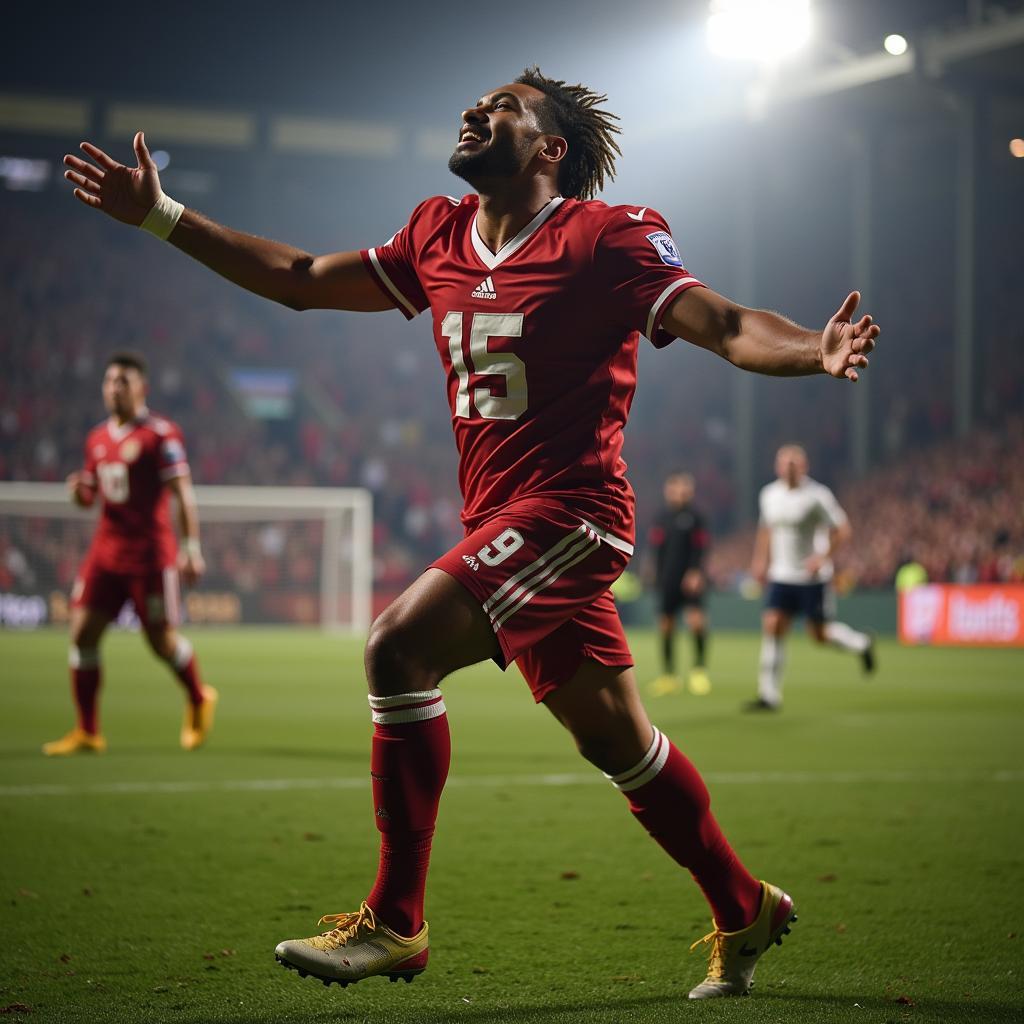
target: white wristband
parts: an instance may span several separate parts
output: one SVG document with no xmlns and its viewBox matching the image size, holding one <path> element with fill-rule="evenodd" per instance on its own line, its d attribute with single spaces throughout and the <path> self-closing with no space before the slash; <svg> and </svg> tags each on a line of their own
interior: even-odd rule
<svg viewBox="0 0 1024 1024">
<path fill-rule="evenodd" d="M 165 193 L 161 192 L 156 202 L 147 214 L 140 226 L 142 230 L 149 232 L 161 240 L 166 240 L 173 230 L 185 209 L 184 205 L 170 198 Z"/>
<path fill-rule="evenodd" d="M 199 538 L 193 537 L 189 537 L 184 539 L 184 548 L 186 553 L 189 558 L 196 559 L 202 557 L 200 542 Z"/>
</svg>

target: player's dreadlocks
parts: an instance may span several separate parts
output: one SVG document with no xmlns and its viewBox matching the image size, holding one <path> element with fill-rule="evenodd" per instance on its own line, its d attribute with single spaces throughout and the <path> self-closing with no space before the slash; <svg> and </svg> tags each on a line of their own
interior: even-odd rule
<svg viewBox="0 0 1024 1024">
<path fill-rule="evenodd" d="M 546 98 L 537 111 L 542 131 L 565 137 L 569 149 L 560 166 L 558 182 L 561 193 L 570 198 L 593 199 L 608 180 L 614 180 L 615 173 L 614 160 L 622 151 L 613 136 L 621 132 L 616 123 L 619 116 L 598 108 L 598 104 L 606 102 L 607 96 L 596 93 L 581 84 L 572 85 L 544 76 L 537 65 L 525 69 L 515 82 L 530 86 L 544 93 Z"/>
</svg>

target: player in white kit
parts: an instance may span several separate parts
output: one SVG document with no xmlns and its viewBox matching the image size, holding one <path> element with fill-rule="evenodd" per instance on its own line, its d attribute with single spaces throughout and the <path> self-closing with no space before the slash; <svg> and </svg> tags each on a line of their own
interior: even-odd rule
<svg viewBox="0 0 1024 1024">
<path fill-rule="evenodd" d="M 830 585 L 833 574 L 832 555 L 838 547 L 849 541 L 852 532 L 846 515 L 830 489 L 807 476 L 807 455 L 799 445 L 786 445 L 779 449 L 776 458 L 777 479 L 760 490 L 760 517 L 751 574 L 768 587 L 762 619 L 762 639 L 757 698 L 744 706 L 751 711 L 779 710 L 782 702 L 781 674 L 784 662 L 784 639 L 794 618 L 802 615 L 806 618 L 810 635 L 819 643 L 826 643 L 860 656 L 865 672 L 875 671 L 874 645 L 870 636 L 834 619 L 834 597 Z"/>
</svg>

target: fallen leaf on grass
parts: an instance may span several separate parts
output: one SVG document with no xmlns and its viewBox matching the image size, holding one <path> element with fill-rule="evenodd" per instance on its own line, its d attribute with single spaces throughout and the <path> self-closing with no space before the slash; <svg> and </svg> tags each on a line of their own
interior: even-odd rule
<svg viewBox="0 0 1024 1024">
<path fill-rule="evenodd" d="M 837 933 L 841 934 L 845 934 L 847 931 L 847 926 L 841 923 L 836 925 L 835 929 Z"/>
<path fill-rule="evenodd" d="M 29 899 L 40 899 L 39 894 L 27 888 L 19 888 L 17 891 L 17 895 Z M 14 1005 L 21 1005 L 19 1004 L 11 1004 Z"/>
<path fill-rule="evenodd" d="M 325 835 L 308 831 L 303 834 L 303 840 L 313 842 L 324 841 Z"/>
<path fill-rule="evenodd" d="M 215 959 L 215 954 L 211 953 L 206 953 L 202 954 L 202 959 L 210 961 Z"/>
<path fill-rule="evenodd" d="M 225 948 L 220 950 L 220 957 L 232 957 L 236 955 L 236 951 L 232 949 Z"/>
<path fill-rule="evenodd" d="M 613 976 L 611 980 L 620 983 L 643 983 L 643 979 L 638 975 L 621 975 L 619 976 Z"/>
<path fill-rule="evenodd" d="M 580 878 L 579 872 L 572 870 L 565 870 L 560 875 L 560 880 L 576 880 Z"/>
<path fill-rule="evenodd" d="M 59 958 L 60 962 L 65 963 L 65 964 L 71 962 L 72 956 L 67 953 L 63 953 Z"/>
<path fill-rule="evenodd" d="M 488 973 L 488 969 L 484 967 L 477 966 L 472 968 L 472 973 L 480 975 Z"/>
<path fill-rule="evenodd" d="M 909 997 L 905 995 L 901 995 L 895 999 L 896 1003 L 901 1005 L 914 1006 L 915 1002 Z"/>
<path fill-rule="evenodd" d="M 32 1009 L 28 1005 L 21 1003 L 13 1003 L 0 1008 L 0 1014 L 27 1013 L 33 1013 Z"/>
<path fill-rule="evenodd" d="M 90 898 L 93 894 L 93 890 L 89 887 L 84 887 L 82 890 L 82 895 Z"/>
<path fill-rule="evenodd" d="M 838 876 L 833 873 L 827 873 L 818 877 L 818 881 L 827 883 L 834 882 L 838 880 Z"/>
</svg>

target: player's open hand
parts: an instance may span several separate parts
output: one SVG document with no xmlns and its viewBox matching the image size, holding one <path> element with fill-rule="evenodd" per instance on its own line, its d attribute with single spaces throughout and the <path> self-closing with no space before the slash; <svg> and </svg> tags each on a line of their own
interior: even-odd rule
<svg viewBox="0 0 1024 1024">
<path fill-rule="evenodd" d="M 134 136 L 134 149 L 138 167 L 128 167 L 119 163 L 98 147 L 88 142 L 82 142 L 80 148 L 90 161 L 70 154 L 64 157 L 66 179 L 75 185 L 74 194 L 81 202 L 104 212 L 120 222 L 139 226 L 162 193 L 157 167 L 146 146 L 142 131 Z"/>
<path fill-rule="evenodd" d="M 850 293 L 840 308 L 827 324 L 821 336 L 821 363 L 826 373 L 834 377 L 847 379 L 853 382 L 858 380 L 860 370 L 868 366 L 868 355 L 873 349 L 880 330 L 869 315 L 864 315 L 856 322 L 852 322 L 852 317 L 860 301 L 860 293 L 855 291 Z"/>
<path fill-rule="evenodd" d="M 73 502 L 81 507 L 87 507 L 91 506 L 95 497 L 95 489 L 87 484 L 85 478 L 81 472 L 75 471 L 68 475 L 66 479 L 66 484 L 70 496 Z"/>
</svg>

